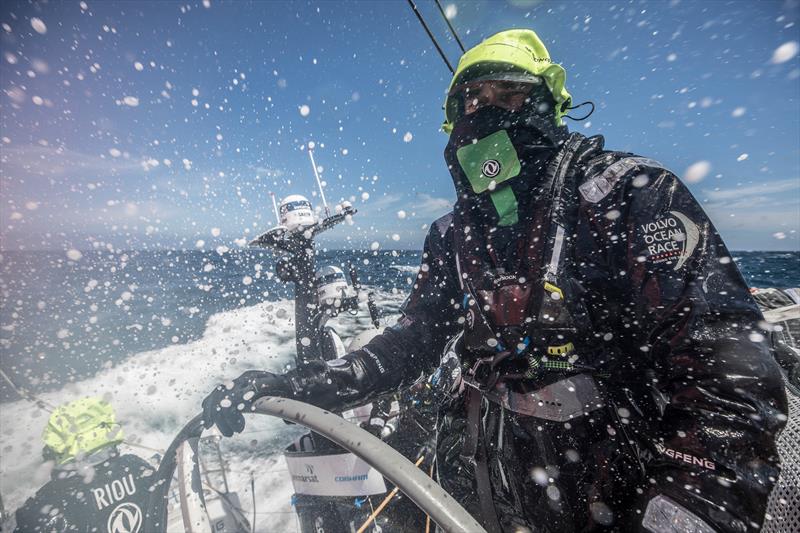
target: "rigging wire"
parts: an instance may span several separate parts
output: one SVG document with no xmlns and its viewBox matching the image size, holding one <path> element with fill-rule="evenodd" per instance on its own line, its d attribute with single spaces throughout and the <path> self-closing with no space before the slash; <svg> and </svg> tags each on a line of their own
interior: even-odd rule
<svg viewBox="0 0 800 533">
<path fill-rule="evenodd" d="M 454 74 L 455 72 L 452 66 L 422 17 L 415 4 L 413 0 L 406 0 L 414 12 L 417 18 L 421 24 L 434 45 L 439 54 L 445 63 L 451 74 Z"/>
<path fill-rule="evenodd" d="M 251 533 L 255 533 L 255 529 L 256 525 L 255 526 L 257 516 L 256 509 L 255 485 L 254 478 L 254 474 L 251 470 L 250 475 L 251 493 L 252 497 L 253 511 L 253 516 L 251 528 Z"/>
<path fill-rule="evenodd" d="M 57 407 L 39 398 L 14 384 L 10 377 L 0 368 L 0 375 L 16 393 L 24 399 L 36 404 L 40 408 L 51 413 L 56 410 Z"/>
<path fill-rule="evenodd" d="M 34 404 L 41 409 L 52 414 L 58 407 L 17 386 L 5 372 L 0 368 L 0 377 L 22 398 Z M 131 447 L 138 448 L 161 454 L 162 456 L 165 454 L 165 450 L 154 448 L 124 440 L 123 443 Z"/>
<path fill-rule="evenodd" d="M 444 11 L 441 5 L 439 0 L 434 0 L 438 8 L 440 13 L 445 21 L 451 33 L 460 47 L 462 53 L 465 53 L 465 48 L 462 42 L 458 36 L 449 20 Z"/>
<path fill-rule="evenodd" d="M 134 443 L 124 440 L 123 443 L 128 446 L 145 450 L 158 453 L 162 456 L 166 453 L 166 450 L 154 448 L 139 444 Z"/>
</svg>

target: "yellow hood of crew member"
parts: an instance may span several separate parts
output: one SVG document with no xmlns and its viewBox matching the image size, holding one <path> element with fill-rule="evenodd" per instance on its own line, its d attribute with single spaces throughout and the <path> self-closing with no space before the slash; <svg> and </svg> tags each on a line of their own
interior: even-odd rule
<svg viewBox="0 0 800 533">
<path fill-rule="evenodd" d="M 571 96 L 565 88 L 566 72 L 561 65 L 552 63 L 546 47 L 534 31 L 527 29 L 510 29 L 495 34 L 465 52 L 461 57 L 450 85 L 445 103 L 445 120 L 442 129 L 449 134 L 458 115 L 459 109 L 458 97 L 454 97 L 454 89 L 465 83 L 486 80 L 500 80 L 538 82 L 544 81 L 556 101 L 555 114 L 556 125 L 562 125 L 562 118 L 571 104 Z"/>
<path fill-rule="evenodd" d="M 101 448 L 117 444 L 123 441 L 122 431 L 115 421 L 115 414 L 111 405 L 99 398 L 90 397 L 74 401 L 59 407 L 52 413 L 42 436 L 45 444 L 55 455 L 59 465 L 73 460 L 80 455 L 88 455 Z"/>
</svg>

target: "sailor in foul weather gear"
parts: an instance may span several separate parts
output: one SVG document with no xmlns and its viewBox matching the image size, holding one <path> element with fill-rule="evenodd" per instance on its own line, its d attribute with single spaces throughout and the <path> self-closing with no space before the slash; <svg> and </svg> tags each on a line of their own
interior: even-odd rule
<svg viewBox="0 0 800 533">
<path fill-rule="evenodd" d="M 45 460 L 53 461 L 52 479 L 46 484 L 16 512 L 16 531 L 20 533 L 42 532 L 123 533 L 140 533 L 147 508 L 152 467 L 144 460 L 134 455 L 120 455 L 117 446 L 122 440 L 122 433 L 111 406 L 98 398 L 84 398 L 59 407 L 51 415 L 43 435 Z"/>
<path fill-rule="evenodd" d="M 538 36 L 530 30 L 510 30 L 496 34 L 463 55 L 447 95 L 445 130 L 451 134 L 444 154 L 458 194 L 453 212 L 433 223 L 425 242 L 420 271 L 397 324 L 359 350 L 331 362 L 312 361 L 282 376 L 250 372 L 213 392 L 204 402 L 204 423 L 229 431 L 260 395 L 286 395 L 339 411 L 401 389 L 430 375 L 442 401 L 438 417 L 437 480 L 490 531 L 537 531 L 556 532 L 610 530 L 669 532 L 756 531 L 761 527 L 769 494 L 780 472 L 775 440 L 786 420 L 786 399 L 779 370 L 759 323 L 763 319 L 723 241 L 696 200 L 676 176 L 656 160 L 604 149 L 604 139 L 568 132 L 561 119 L 571 104 L 562 67 L 553 63 Z"/>
</svg>

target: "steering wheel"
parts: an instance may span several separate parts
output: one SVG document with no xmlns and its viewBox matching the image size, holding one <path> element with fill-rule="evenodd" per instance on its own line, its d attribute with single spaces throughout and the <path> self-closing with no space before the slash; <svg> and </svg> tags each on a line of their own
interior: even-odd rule
<svg viewBox="0 0 800 533">
<path fill-rule="evenodd" d="M 392 447 L 358 426 L 347 421 L 337 415 L 306 403 L 284 398 L 264 397 L 255 403 L 253 413 L 275 416 L 304 426 L 341 446 L 374 467 L 408 497 L 440 527 L 445 531 L 468 531 L 476 533 L 486 533 L 483 527 L 437 483 Z M 177 450 L 187 439 L 198 438 L 203 430 L 201 414 L 191 420 L 178 434 L 168 448 L 154 477 L 153 489 L 150 495 L 142 531 L 165 531 L 167 522 L 166 513 L 169 489 L 177 464 Z"/>
<path fill-rule="evenodd" d="M 188 440 L 194 438 L 199 438 L 204 429 L 201 414 L 194 417 L 189 423 L 185 425 L 172 442 L 166 451 L 153 478 L 153 482 L 144 519 L 142 531 L 151 532 L 166 531 L 167 523 L 167 505 L 170 487 L 177 465 L 179 447 Z"/>
</svg>

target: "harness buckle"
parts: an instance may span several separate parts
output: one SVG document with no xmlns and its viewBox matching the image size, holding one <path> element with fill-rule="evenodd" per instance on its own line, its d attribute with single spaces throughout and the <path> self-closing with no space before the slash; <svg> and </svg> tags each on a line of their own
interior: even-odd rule
<svg viewBox="0 0 800 533">
<path fill-rule="evenodd" d="M 567 342 L 566 344 L 560 345 L 548 346 L 547 351 L 548 355 L 561 357 L 562 356 L 566 356 L 574 352 L 575 348 L 573 342 Z"/>
<path fill-rule="evenodd" d="M 551 298 L 555 300 L 559 300 L 559 299 L 563 301 L 564 297 L 564 293 L 560 288 L 555 285 L 545 281 L 544 284 L 544 289 L 550 294 Z M 558 295 L 558 297 L 553 297 L 554 293 Z"/>
</svg>

